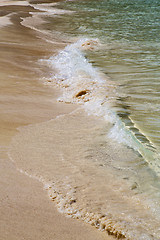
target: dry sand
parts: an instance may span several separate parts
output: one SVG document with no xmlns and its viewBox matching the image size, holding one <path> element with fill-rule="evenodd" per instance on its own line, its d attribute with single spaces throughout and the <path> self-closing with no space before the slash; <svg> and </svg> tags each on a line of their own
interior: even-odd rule
<svg viewBox="0 0 160 240">
<path fill-rule="evenodd" d="M 72 111 L 75 106 L 56 103 L 57 93 L 38 82 L 39 72 L 39 66 L 35 64 L 36 60 L 45 54 L 49 54 L 50 46 L 35 36 L 33 32 L 20 25 L 19 13 L 11 19 L 8 15 L 12 10 L 11 4 L 23 7 L 23 14 L 27 15 L 26 1 L 1 1 L 0 6 L 6 6 L 2 8 L 3 15 L 0 19 L 1 24 L 0 35 L 0 87 L 1 91 L 0 100 L 0 178 L 1 185 L 0 198 L 0 240 L 9 240 L 36 239 L 75 240 L 89 240 L 112 239 L 105 234 L 88 225 L 77 220 L 67 218 L 60 214 L 55 207 L 53 202 L 50 201 L 41 183 L 18 172 L 14 164 L 9 159 L 7 154 L 12 138 L 17 132 L 17 127 L 26 126 L 29 124 L 46 121 L 58 115 Z"/>
</svg>

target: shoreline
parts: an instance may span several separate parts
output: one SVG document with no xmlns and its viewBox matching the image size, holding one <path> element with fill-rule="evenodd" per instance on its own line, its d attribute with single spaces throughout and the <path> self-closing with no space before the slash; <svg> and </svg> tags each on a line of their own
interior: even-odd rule
<svg viewBox="0 0 160 240">
<path fill-rule="evenodd" d="M 46 191 L 43 190 L 41 183 L 22 174 L 16 169 L 14 163 L 9 160 L 6 154 L 9 149 L 12 138 L 17 132 L 17 128 L 40 122 L 43 122 L 61 114 L 65 114 L 75 109 L 75 106 L 61 103 L 56 103 L 57 93 L 53 90 L 35 81 L 26 82 L 32 75 L 27 71 L 32 67 L 27 58 L 18 66 L 19 62 L 19 56 L 22 60 L 24 50 L 28 56 L 28 48 L 34 50 L 37 55 L 37 60 L 45 51 L 49 53 L 47 44 L 40 40 L 40 47 L 44 46 L 45 50 L 37 52 L 37 46 L 35 45 L 37 40 L 34 36 L 34 32 L 29 29 L 29 37 L 25 27 L 18 30 L 16 28 L 16 19 L 13 24 L 5 15 L 3 18 L 3 28 L 0 29 L 1 33 L 1 48 L 5 47 L 3 43 L 7 38 L 6 47 L 15 44 L 14 48 L 5 49 L 4 53 L 1 58 L 1 67 L 8 60 L 9 70 L 6 65 L 2 69 L 0 77 L 1 81 L 8 79 L 4 87 L 3 85 L 2 105 L 0 106 L 1 114 L 0 124 L 1 128 L 1 135 L 0 139 L 1 147 L 0 151 L 1 169 L 1 182 L 2 186 L 0 198 L 1 204 L 0 208 L 1 218 L 0 238 L 4 240 L 22 239 L 54 239 L 58 240 L 69 239 L 86 240 L 91 239 L 95 240 L 106 239 L 112 239 L 112 238 L 90 226 L 91 225 L 73 219 L 69 219 L 59 213 L 53 203 L 48 199 Z M 26 7 L 26 2 L 15 1 L 14 5 Z M 11 1 L 3 1 L 3 6 L 10 7 Z M 35 61 L 34 53 L 32 56 L 29 56 L 29 60 Z M 34 73 L 32 78 L 38 79 L 38 74 Z M 26 44 L 23 50 L 25 36 L 27 36 Z M 14 83 L 15 79 L 18 79 L 17 87 Z M 27 40 L 34 41 L 33 45 Z M 6 37 L 11 36 L 11 41 Z M 17 47 L 23 42 L 22 47 Z M 29 65 L 24 68 L 28 61 Z"/>
<path fill-rule="evenodd" d="M 42 186 L 38 181 L 32 179 L 25 175 L 18 172 L 13 164 L 6 158 L 1 161 L 1 182 L 2 186 L 1 191 L 1 196 L 3 193 L 3 197 L 0 198 L 1 202 L 0 213 L 1 211 L 0 228 L 0 232 L 1 234 L 0 239 L 6 240 L 31 239 L 45 239 L 47 240 L 52 239 L 61 240 L 66 239 L 70 240 L 73 239 L 83 240 L 92 239 L 96 240 L 105 239 L 109 239 L 111 238 L 106 238 L 104 234 L 98 231 L 90 226 L 86 224 L 73 219 L 69 219 L 64 216 L 58 212 L 56 208 L 52 202 L 48 200 L 47 195 Z"/>
<path fill-rule="evenodd" d="M 0 98 L 0 145 L 2 180 L 2 191 L 0 197 L 2 204 L 1 208 L 2 216 L 2 232 L 3 239 L 18 238 L 22 235 L 24 239 L 36 239 L 36 235 L 41 239 L 94 239 L 159 239 L 159 207 L 157 203 L 159 199 L 158 192 L 153 192 L 153 188 L 158 189 L 158 183 L 140 151 L 138 152 L 130 133 L 114 110 L 117 103 L 117 97 L 121 98 L 118 87 L 110 77 L 97 69 L 88 56 L 92 50 L 98 50 L 99 46 L 103 48 L 99 40 L 78 37 L 75 30 L 74 36 L 66 35 L 66 30 L 61 23 L 66 20 L 69 25 L 67 29 L 72 31 L 69 24 L 74 22 L 75 13 L 72 20 L 72 11 L 66 11 L 67 7 L 56 7 L 55 1 L 49 0 L 43 4 L 44 0 L 30 1 L 30 5 L 25 1 L 14 1 L 14 5 L 10 5 L 11 1 L 2 1 L 8 5 L 0 6 L 2 23 L 0 30 L 0 87 L 2 91 Z M 74 2 L 78 10 L 82 2 Z M 125 103 L 121 110 L 125 109 Z M 66 219 L 65 215 L 71 219 Z"/>
</svg>

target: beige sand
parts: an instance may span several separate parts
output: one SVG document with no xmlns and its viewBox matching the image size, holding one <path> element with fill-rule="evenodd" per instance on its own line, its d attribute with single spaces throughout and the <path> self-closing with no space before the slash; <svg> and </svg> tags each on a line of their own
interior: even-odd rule
<svg viewBox="0 0 160 240">
<path fill-rule="evenodd" d="M 102 233 L 98 231 L 92 227 L 88 225 L 73 219 L 67 218 L 60 214 L 54 206 L 53 202 L 49 201 L 47 194 L 43 189 L 43 186 L 39 182 L 19 173 L 15 168 L 15 167 L 6 157 L 1 155 L 0 162 L 1 189 L 0 196 L 0 240 L 6 240 L 39 239 L 43 239 L 47 240 L 51 239 L 60 240 L 68 239 L 69 240 L 86 240 L 93 239 L 91 240 L 109 239 Z"/>
<path fill-rule="evenodd" d="M 12 1 L 14 0 L 10 1 L 6 0 L 1 0 L 0 5 L 1 6 L 5 6 L 9 5 L 8 6 L 13 5 L 17 5 L 20 6 L 18 5 L 23 6 L 27 6 L 28 4 L 28 2 L 26 1 Z"/>
<path fill-rule="evenodd" d="M 1 91 L 0 100 L 0 178 L 1 185 L 0 198 L 0 240 L 42 239 L 69 240 L 91 240 L 110 239 L 107 235 L 86 224 L 79 221 L 67 218 L 60 214 L 54 206 L 54 203 L 50 201 L 41 183 L 22 174 L 17 171 L 15 165 L 8 159 L 7 152 L 9 148 L 12 137 L 17 133 L 17 127 L 24 126 L 31 124 L 48 120 L 57 115 L 63 114 L 72 111 L 76 106 L 61 104 L 55 101 L 57 94 L 51 89 L 42 85 L 38 80 L 39 75 L 39 66 L 35 63 L 38 58 L 49 53 L 50 45 L 35 37 L 33 32 L 20 26 L 20 19 L 15 17 L 11 19 L 12 24 L 8 25 L 10 22 L 9 18 L 4 16 L 3 19 L 3 26 L 8 24 L 7 28 L 0 29 L 0 87 Z M 11 3 L 17 5 L 27 5 L 26 1 L 1 1 L 0 6 L 4 4 L 10 6 Z M 43 72 L 43 67 L 40 71 Z"/>
</svg>

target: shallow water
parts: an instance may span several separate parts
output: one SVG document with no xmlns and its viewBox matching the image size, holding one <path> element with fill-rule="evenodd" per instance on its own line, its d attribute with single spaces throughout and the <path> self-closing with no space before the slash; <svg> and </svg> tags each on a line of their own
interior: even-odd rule
<svg viewBox="0 0 160 240">
<path fill-rule="evenodd" d="M 47 73 L 41 73 L 41 79 L 49 87 L 55 86 L 63 90 L 63 94 L 59 98 L 59 102 L 76 103 L 82 108 L 47 122 L 19 129 L 19 134 L 13 139 L 10 154 L 10 158 L 15 162 L 20 170 L 30 176 L 35 177 L 44 183 L 51 199 L 56 202 L 59 210 L 70 216 L 84 220 L 100 229 L 123 239 L 160 239 L 159 214 L 160 210 L 159 159 L 159 112 L 158 80 L 160 76 L 158 69 L 159 61 L 158 49 L 159 19 L 157 2 L 138 1 L 139 7 L 135 4 L 127 1 L 70 1 L 54 5 L 52 0 L 47 4 L 41 1 L 39 5 L 31 1 L 31 7 L 37 10 L 28 17 L 23 17 L 21 24 L 41 33 L 41 37 L 47 41 L 54 43 L 58 38 L 64 48 L 57 54 L 53 54 L 49 57 L 42 57 L 38 62 L 43 68 L 47 67 Z M 151 31 L 155 31 L 152 37 Z"/>
<path fill-rule="evenodd" d="M 75 11 L 75 13 L 54 18 L 54 22 L 50 17 L 50 24 L 48 24 L 50 31 L 55 30 L 65 32 L 66 36 L 81 37 L 98 38 L 103 47 L 87 54 L 89 61 L 96 67 L 112 79 L 119 86 L 118 90 L 119 94 L 114 105 L 115 110 L 122 120 L 136 135 L 137 139 L 141 141 L 145 146 L 151 145 L 155 148 L 159 155 L 159 130 L 159 83 L 160 73 L 159 69 L 160 61 L 159 52 L 160 48 L 159 39 L 160 30 L 159 3 L 156 1 L 137 1 L 131 2 L 126 0 L 122 1 L 112 1 L 71 1 L 60 5 L 60 7 Z"/>
<path fill-rule="evenodd" d="M 60 212 L 64 213 L 68 216 L 83 220 L 104 231 L 123 239 L 141 239 L 159 239 L 159 207 L 157 203 L 158 196 L 154 191 L 155 187 L 154 180 L 156 180 L 153 174 L 141 158 L 131 150 L 107 139 L 105 134 L 108 130 L 106 123 L 98 118 L 92 117 L 88 117 L 83 110 L 78 110 L 68 114 L 64 115 L 45 123 L 34 125 L 21 129 L 19 134 L 13 140 L 10 152 L 10 158 L 14 160 L 17 166 L 23 173 L 36 178 L 43 182 L 51 200 L 55 201 Z M 147 177 L 148 181 L 147 186 L 145 181 Z M 153 195 L 155 199 L 152 201 Z"/>
</svg>

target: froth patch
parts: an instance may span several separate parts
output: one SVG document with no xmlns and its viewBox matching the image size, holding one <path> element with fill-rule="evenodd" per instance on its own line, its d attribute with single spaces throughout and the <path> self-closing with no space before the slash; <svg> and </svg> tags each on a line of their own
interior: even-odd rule
<svg viewBox="0 0 160 240">
<path fill-rule="evenodd" d="M 4 27 L 5 26 L 13 24 L 12 23 L 10 19 L 11 13 L 10 15 L 4 16 L 0 16 L 0 27 Z"/>
<path fill-rule="evenodd" d="M 63 92 L 63 96 L 59 97 L 59 101 L 70 102 L 84 103 L 96 99 L 99 101 L 103 102 L 112 98 L 115 94 L 116 85 L 110 81 L 107 76 L 101 73 L 95 68 L 92 65 L 85 56 L 85 51 L 92 51 L 99 47 L 99 41 L 95 39 L 79 39 L 76 43 L 69 45 L 56 56 L 51 57 L 48 61 L 50 67 L 57 70 L 57 74 L 53 75 L 50 79 L 46 80 L 51 84 L 56 84 L 61 87 L 64 91 Z"/>
<path fill-rule="evenodd" d="M 98 48 L 99 43 L 98 40 L 88 40 L 83 43 L 82 42 L 82 46 L 81 44 L 83 50 L 94 50 L 97 46 Z"/>
<path fill-rule="evenodd" d="M 58 210 L 62 213 L 66 214 L 66 216 L 72 217 L 76 219 L 81 219 L 102 231 L 106 231 L 109 235 L 113 235 L 118 239 L 130 239 L 124 228 L 123 224 L 118 223 L 111 215 L 94 213 L 89 212 L 85 209 L 78 208 L 80 207 L 76 205 L 77 200 L 76 197 L 76 191 L 79 190 L 75 187 L 73 188 L 69 186 L 68 187 L 67 195 L 64 196 L 61 192 L 51 185 L 46 185 L 45 188 L 48 192 L 49 198 L 57 204 Z"/>
</svg>

